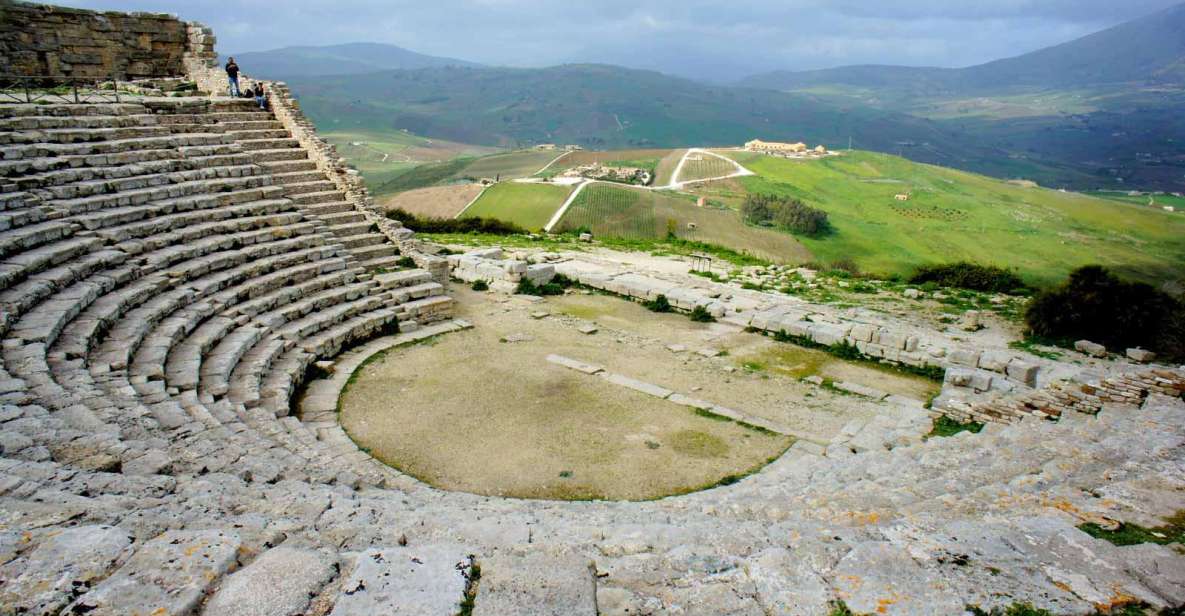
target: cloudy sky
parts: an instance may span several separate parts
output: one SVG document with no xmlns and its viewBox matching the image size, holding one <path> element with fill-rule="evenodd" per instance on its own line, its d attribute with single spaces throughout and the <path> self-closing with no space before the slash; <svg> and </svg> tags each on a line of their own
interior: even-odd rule
<svg viewBox="0 0 1185 616">
<path fill-rule="evenodd" d="M 101 9 L 170 12 L 214 27 L 222 54 L 264 50 L 291 45 L 314 45 L 353 42 L 380 42 L 398 45 L 423 53 L 512 66 L 540 66 L 571 62 L 605 62 L 721 81 L 773 69 L 799 70 L 862 63 L 879 63 L 957 67 L 1015 55 L 1065 41 L 1180 3 L 1172 0 L 595 0 L 238 0 L 57 0 L 58 4 Z"/>
</svg>

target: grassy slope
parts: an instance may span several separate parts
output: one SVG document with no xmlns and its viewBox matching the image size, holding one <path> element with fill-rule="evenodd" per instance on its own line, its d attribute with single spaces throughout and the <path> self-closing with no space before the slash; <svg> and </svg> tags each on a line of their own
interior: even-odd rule
<svg viewBox="0 0 1185 616">
<path fill-rule="evenodd" d="M 534 174 L 562 153 L 554 151 L 535 151 L 527 150 L 495 155 L 476 159 L 463 170 L 463 175 L 479 178 L 499 178 L 503 180 L 528 177 Z"/>
<path fill-rule="evenodd" d="M 686 153 L 687 149 L 677 149 L 671 151 L 659 161 L 656 170 L 656 174 L 654 184 L 657 186 L 665 186 L 670 185 L 674 178 L 674 174 L 679 162 Z"/>
<path fill-rule="evenodd" d="M 383 181 L 371 180 L 367 169 L 362 169 L 372 190 L 379 196 L 462 181 L 474 181 L 484 178 L 507 180 L 530 176 L 560 154 L 556 152 L 539 152 L 530 150 L 496 154 L 475 158 L 455 158 L 444 161 L 419 165 L 390 177 L 384 176 Z"/>
<path fill-rule="evenodd" d="M 479 200 L 463 213 L 463 217 L 480 217 L 495 218 L 514 223 L 529 230 L 540 230 L 550 219 L 570 194 L 570 187 L 537 184 L 500 183 L 486 190 Z"/>
<path fill-rule="evenodd" d="M 420 163 L 410 161 L 407 151 L 416 147 L 425 147 L 431 142 L 426 139 L 398 131 L 388 130 L 373 130 L 367 131 L 348 130 L 327 132 L 323 135 L 327 141 L 336 146 L 340 154 L 361 171 L 370 188 L 375 189 L 392 180 Z M 365 143 L 360 146 L 351 145 L 355 143 Z M 384 154 L 388 160 L 383 160 Z"/>
<path fill-rule="evenodd" d="M 679 239 L 710 243 L 780 263 L 802 263 L 811 260 L 811 253 L 790 235 L 767 229 L 745 225 L 736 212 L 730 210 L 697 207 L 692 199 L 672 193 L 648 191 L 601 183 L 589 186 L 577 198 L 560 223 L 560 230 L 587 228 L 601 238 L 662 239 L 672 230 Z"/>
<path fill-rule="evenodd" d="M 850 258 L 867 271 L 905 274 L 917 265 L 965 259 L 1017 268 L 1024 277 L 1036 283 L 1052 283 L 1077 266 L 1093 262 L 1109 265 L 1138 278 L 1155 281 L 1178 276 L 1185 267 L 1185 216 L 1069 193 L 1015 186 L 983 176 L 915 163 L 897 157 L 856 151 L 841 157 L 809 162 L 742 155 L 745 165 L 759 176 L 740 180 L 747 192 L 788 194 L 827 211 L 836 233 L 826 237 L 801 241 L 824 262 Z M 904 204 L 895 200 L 894 194 L 909 192 L 914 197 Z"/>
</svg>

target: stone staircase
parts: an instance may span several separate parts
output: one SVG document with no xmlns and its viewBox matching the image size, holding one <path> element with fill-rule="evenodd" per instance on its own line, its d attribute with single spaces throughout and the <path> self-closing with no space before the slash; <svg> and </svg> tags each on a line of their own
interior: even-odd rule
<svg viewBox="0 0 1185 616">
<path fill-rule="evenodd" d="M 398 249 L 373 227 L 365 219 L 308 156 L 307 152 L 270 111 L 263 111 L 250 101 L 245 101 L 236 110 L 196 115 L 188 112 L 186 104 L 169 104 L 168 99 L 148 105 L 159 114 L 159 121 L 175 130 L 188 131 L 200 128 L 225 134 L 241 147 L 246 156 L 266 170 L 275 186 L 282 187 L 282 194 L 293 202 L 311 220 L 320 221 L 359 262 L 370 273 L 398 269 Z"/>
</svg>

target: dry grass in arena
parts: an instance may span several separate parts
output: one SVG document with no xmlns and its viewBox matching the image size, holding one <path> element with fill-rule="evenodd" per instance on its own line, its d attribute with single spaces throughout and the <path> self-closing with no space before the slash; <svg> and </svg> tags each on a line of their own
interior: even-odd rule
<svg viewBox="0 0 1185 616">
<path fill-rule="evenodd" d="M 523 312 L 488 314 L 491 305 L 480 299 L 461 315 L 476 322 L 476 329 L 446 336 L 424 345 L 395 349 L 360 369 L 342 399 L 340 421 L 352 438 L 375 457 L 436 487 L 495 496 L 556 499 L 647 499 L 697 490 L 758 470 L 792 444 L 794 439 L 699 415 L 695 411 L 545 361 L 550 352 L 597 360 L 607 339 L 583 335 L 553 320 L 533 321 Z M 677 364 L 653 351 L 614 368 L 628 374 L 640 364 L 661 359 Z M 531 340 L 504 343 L 499 340 L 526 331 Z M 469 305 L 478 294 L 465 290 L 457 294 Z M 631 305 L 612 298 L 598 298 L 602 301 Z"/>
</svg>

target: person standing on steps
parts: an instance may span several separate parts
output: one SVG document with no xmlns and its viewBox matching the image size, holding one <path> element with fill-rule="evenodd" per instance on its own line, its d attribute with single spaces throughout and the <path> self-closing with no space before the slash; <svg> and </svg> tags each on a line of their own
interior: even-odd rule
<svg viewBox="0 0 1185 616">
<path fill-rule="evenodd" d="M 229 57 L 225 68 L 228 78 L 230 92 L 230 96 L 234 97 L 238 97 L 242 95 L 240 91 L 239 82 L 239 68 L 233 57 Z"/>
</svg>

